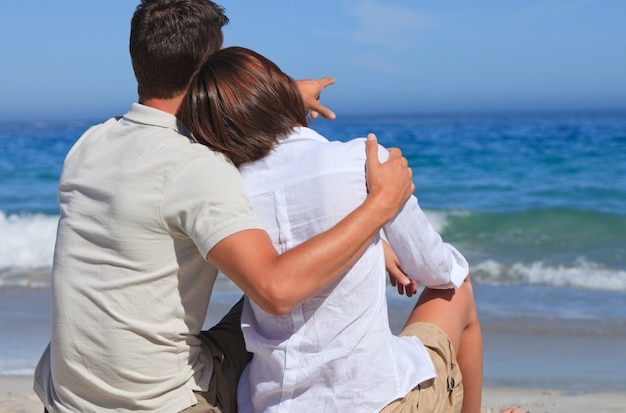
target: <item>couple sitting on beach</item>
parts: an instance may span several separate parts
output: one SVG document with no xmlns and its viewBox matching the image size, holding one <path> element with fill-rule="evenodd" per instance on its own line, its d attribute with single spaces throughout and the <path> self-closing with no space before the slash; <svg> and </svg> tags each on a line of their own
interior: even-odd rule
<svg viewBox="0 0 626 413">
<path fill-rule="evenodd" d="M 206 0 L 144 0 L 135 13 L 131 29 L 131 54 L 141 101 L 120 119 L 112 119 L 87 131 L 68 153 L 59 184 L 60 218 L 55 249 L 52 285 L 52 338 L 35 372 L 35 389 L 48 411 L 269 412 L 273 411 L 436 412 L 479 412 L 482 388 L 482 342 L 466 259 L 434 231 L 412 195 L 411 172 L 399 151 L 380 148 L 373 136 L 344 143 L 330 142 L 307 127 L 307 109 L 328 114 L 316 99 L 328 81 L 294 82 L 269 60 L 246 48 L 222 48 L 222 27 L 228 21 L 220 7 Z M 201 331 L 218 268 L 245 292 L 245 297 L 210 331 Z M 390 334 L 385 296 L 385 268 L 403 293 L 415 294 L 416 282 L 426 286 L 399 337 Z M 380 239 L 381 228 L 388 243 Z"/>
</svg>

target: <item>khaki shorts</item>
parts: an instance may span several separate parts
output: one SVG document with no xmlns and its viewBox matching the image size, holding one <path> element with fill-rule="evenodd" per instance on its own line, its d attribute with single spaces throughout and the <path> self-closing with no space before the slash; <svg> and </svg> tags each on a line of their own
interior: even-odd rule
<svg viewBox="0 0 626 413">
<path fill-rule="evenodd" d="M 240 325 L 243 305 L 243 296 L 242 298 L 221 321 L 209 330 L 201 332 L 200 337 L 207 351 L 211 354 L 213 361 L 213 373 L 207 392 L 195 392 L 198 403 L 184 410 L 184 413 L 237 413 L 237 385 L 242 372 L 251 359 L 253 354 L 247 352 Z"/>
<path fill-rule="evenodd" d="M 409 325 L 401 332 L 399 336 L 416 336 L 424 345 L 429 353 L 434 365 L 437 377 L 420 384 L 402 399 L 394 402 L 388 407 L 390 412 L 397 413 L 416 413 L 420 412 L 451 413 L 457 413 L 461 411 L 463 394 L 462 376 L 456 358 L 456 354 L 446 333 L 434 324 L 420 322 Z"/>
</svg>

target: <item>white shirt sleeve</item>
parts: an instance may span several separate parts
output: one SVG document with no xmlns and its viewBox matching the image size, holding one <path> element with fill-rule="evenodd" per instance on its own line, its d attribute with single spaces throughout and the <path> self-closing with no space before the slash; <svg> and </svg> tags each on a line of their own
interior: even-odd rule
<svg viewBox="0 0 626 413">
<path fill-rule="evenodd" d="M 469 266 L 467 261 L 461 253 L 453 246 L 443 241 L 440 235 L 434 229 L 421 209 L 415 196 L 411 197 L 395 218 L 383 227 L 384 234 L 397 256 L 403 270 L 409 278 L 427 287 L 441 289 L 459 287 L 469 273 Z M 387 150 L 379 151 L 381 161 L 387 158 Z"/>
</svg>

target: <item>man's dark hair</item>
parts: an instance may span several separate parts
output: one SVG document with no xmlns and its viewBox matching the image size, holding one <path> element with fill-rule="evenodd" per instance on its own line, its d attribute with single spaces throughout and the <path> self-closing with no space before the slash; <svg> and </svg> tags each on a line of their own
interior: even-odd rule
<svg viewBox="0 0 626 413">
<path fill-rule="evenodd" d="M 273 148 L 281 137 L 288 135 L 295 127 L 308 125 L 307 112 L 298 89 L 294 81 L 269 60 L 255 52 L 241 47 L 230 47 L 210 55 L 190 81 L 187 94 L 181 105 L 177 116 L 188 129 L 196 140 L 215 151 L 223 153 L 237 165 L 259 159 L 267 155 Z"/>
<path fill-rule="evenodd" d="M 156 98 L 169 99 L 185 91 L 192 75 L 206 56 L 221 49 L 223 42 L 222 27 L 229 22 L 223 8 L 208 0 L 143 0 L 138 6 L 131 21 L 130 52 L 133 67 L 138 84 L 139 101 Z"/>
</svg>

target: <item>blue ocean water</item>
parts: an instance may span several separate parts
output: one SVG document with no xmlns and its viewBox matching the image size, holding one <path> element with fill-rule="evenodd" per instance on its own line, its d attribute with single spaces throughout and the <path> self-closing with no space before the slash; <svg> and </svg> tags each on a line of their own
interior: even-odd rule
<svg viewBox="0 0 626 413">
<path fill-rule="evenodd" d="M 342 139 L 369 131 L 375 132 L 383 145 L 400 147 L 413 169 L 418 199 L 446 240 L 458 246 L 470 259 L 476 281 L 491 284 L 526 284 L 626 292 L 626 113 L 598 114 L 432 116 L 343 119 L 322 124 L 318 129 L 331 139 Z"/>
<path fill-rule="evenodd" d="M 414 170 L 415 193 L 436 229 L 468 257 L 485 333 L 550 334 L 557 332 L 572 336 L 601 336 L 622 348 L 626 343 L 626 112 L 618 113 L 377 116 L 341 117 L 334 121 L 315 120 L 312 127 L 332 140 L 345 140 L 375 132 L 382 145 L 400 147 Z M 4 338 L 0 340 L 0 374 L 32 372 L 40 352 L 23 354 L 19 339 L 11 340 L 5 331 L 33 334 L 19 321 L 28 314 L 29 323 L 46 327 L 46 305 L 30 303 L 28 310 L 20 311 L 21 294 L 40 298 L 47 294 L 58 214 L 56 188 L 65 154 L 80 135 L 94 122 L 0 124 L 0 298 L 0 325 Z M 389 289 L 392 328 L 399 329 L 412 305 Z M 501 382 L 506 373 L 490 365 L 487 356 L 486 377 Z M 537 382 L 537 372 L 518 375 L 513 384 Z M 580 384 L 589 379 L 579 364 L 580 379 L 573 373 L 567 377 Z M 617 388 L 626 389 L 625 373 L 620 374 Z M 622 360 L 619 371 L 626 371 L 626 362 Z M 39 332 L 45 341 L 48 331 Z"/>
</svg>

